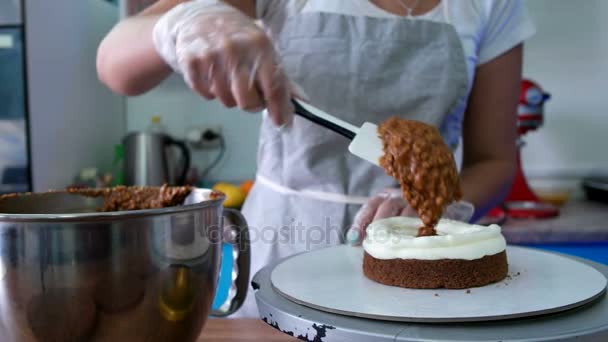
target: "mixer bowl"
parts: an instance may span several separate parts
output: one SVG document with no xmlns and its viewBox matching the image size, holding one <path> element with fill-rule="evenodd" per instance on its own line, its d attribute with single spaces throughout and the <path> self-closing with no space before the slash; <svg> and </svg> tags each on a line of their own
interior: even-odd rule
<svg viewBox="0 0 608 342">
<path fill-rule="evenodd" d="M 233 223 L 231 236 L 236 238 L 243 260 L 240 266 L 238 293 L 226 311 L 216 314 L 225 315 L 237 310 L 243 300 L 248 276 L 249 251 L 246 223 L 238 212 L 222 209 L 223 197 L 211 199 L 211 190 L 194 189 L 182 206 L 158 209 L 102 213 L 95 210 L 101 206 L 101 200 L 63 192 L 24 195 L 0 200 L 0 335 L 4 341 L 193 341 L 197 339 L 209 314 L 217 283 L 224 231 L 223 218 L 227 218 Z"/>
</svg>

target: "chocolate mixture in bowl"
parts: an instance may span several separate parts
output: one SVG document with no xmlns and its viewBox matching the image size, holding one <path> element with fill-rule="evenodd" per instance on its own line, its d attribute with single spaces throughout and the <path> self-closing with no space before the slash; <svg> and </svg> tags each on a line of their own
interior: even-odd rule
<svg viewBox="0 0 608 342">
<path fill-rule="evenodd" d="M 73 188 L 66 190 L 70 193 L 78 194 L 90 197 L 104 197 L 104 204 L 98 211 L 103 212 L 150 209 L 154 209 L 181 205 L 192 190 L 190 186 L 175 187 L 164 185 L 161 187 L 134 187 L 119 186 L 111 188 L 95 189 L 85 189 Z"/>
<path fill-rule="evenodd" d="M 434 227 L 442 216 L 446 207 L 453 202 L 461 199 L 462 195 L 460 180 L 452 152 L 446 144 L 436 128 L 425 123 L 393 117 L 382 123 L 379 127 L 378 131 L 383 143 L 384 156 L 380 159 L 380 164 L 389 175 L 397 179 L 400 183 L 404 198 L 418 214 L 425 225 L 418 230 L 418 236 L 429 236 L 436 235 Z"/>
</svg>

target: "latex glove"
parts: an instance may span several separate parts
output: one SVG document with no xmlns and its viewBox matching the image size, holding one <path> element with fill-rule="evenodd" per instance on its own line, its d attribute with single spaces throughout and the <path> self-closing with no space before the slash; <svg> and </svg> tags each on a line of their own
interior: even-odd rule
<svg viewBox="0 0 608 342">
<path fill-rule="evenodd" d="M 160 18 L 153 30 L 153 42 L 158 53 L 173 70 L 183 75 L 185 81 L 195 92 L 208 99 L 218 99 L 229 108 L 237 106 L 246 111 L 258 112 L 264 108 L 268 108 L 269 116 L 276 125 L 284 125 L 291 122 L 293 110 L 290 100 L 290 85 L 286 76 L 280 65 L 278 56 L 270 39 L 262 28 L 253 20 L 235 8 L 218 0 L 197 0 L 183 3 L 175 7 Z"/>
<path fill-rule="evenodd" d="M 370 198 L 368 202 L 362 206 L 355 216 L 353 224 L 347 233 L 346 239 L 349 244 L 354 245 L 360 244 L 365 239 L 365 231 L 371 222 L 381 219 L 398 216 L 417 217 L 416 211 L 408 205 L 408 203 L 404 200 L 400 189 L 388 189 Z M 474 206 L 467 202 L 461 201 L 452 204 L 447 207 L 442 218 L 450 219 L 459 221 L 468 222 L 474 213 Z"/>
</svg>

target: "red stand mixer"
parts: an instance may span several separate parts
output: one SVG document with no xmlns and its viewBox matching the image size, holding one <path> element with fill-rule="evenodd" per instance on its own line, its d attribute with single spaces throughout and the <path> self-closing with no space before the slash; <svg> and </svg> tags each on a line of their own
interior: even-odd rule
<svg viewBox="0 0 608 342">
<path fill-rule="evenodd" d="M 543 107 L 545 102 L 550 98 L 550 94 L 544 92 L 540 86 L 531 80 L 523 79 L 518 109 L 518 118 L 517 122 L 518 132 L 517 171 L 510 192 L 502 206 L 495 208 L 488 214 L 489 218 L 520 218 L 524 219 L 535 218 L 545 218 L 554 217 L 559 214 L 559 210 L 553 205 L 541 202 L 537 195 L 532 191 L 524 175 L 521 160 L 521 150 L 525 144 L 522 137 L 527 133 L 535 130 L 542 126 L 544 119 Z"/>
</svg>

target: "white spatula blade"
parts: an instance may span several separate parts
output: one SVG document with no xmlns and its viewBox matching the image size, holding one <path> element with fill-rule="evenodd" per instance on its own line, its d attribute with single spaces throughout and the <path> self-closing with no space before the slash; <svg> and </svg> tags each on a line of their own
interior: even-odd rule
<svg viewBox="0 0 608 342">
<path fill-rule="evenodd" d="M 353 154 L 374 164 L 379 165 L 379 161 L 383 154 L 383 145 L 382 141 L 378 135 L 378 129 L 377 125 L 367 122 L 361 126 L 352 142 L 349 144 L 349 151 Z"/>
</svg>

